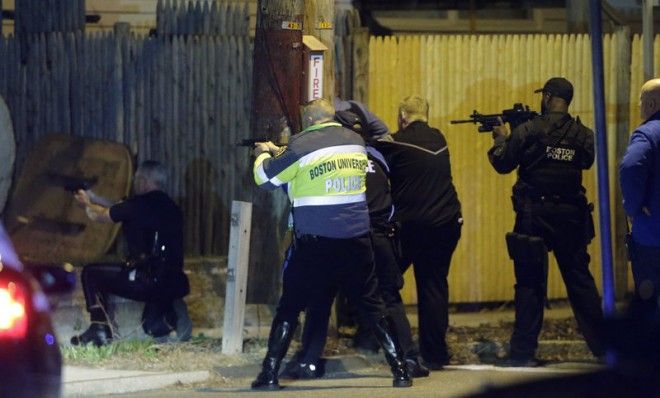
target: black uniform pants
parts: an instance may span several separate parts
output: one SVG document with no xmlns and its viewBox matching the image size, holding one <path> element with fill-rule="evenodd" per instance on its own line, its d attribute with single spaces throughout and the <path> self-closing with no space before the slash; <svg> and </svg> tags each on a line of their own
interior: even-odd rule
<svg viewBox="0 0 660 398">
<path fill-rule="evenodd" d="M 384 305 L 377 291 L 377 281 L 374 275 L 373 251 L 369 235 L 359 237 L 343 239 L 307 236 L 296 238 L 294 245 L 289 252 L 283 271 L 283 287 L 273 324 L 284 321 L 297 325 L 299 314 L 307 307 L 329 308 L 326 304 L 338 289 L 358 305 L 362 317 L 370 324 L 375 324 L 385 313 Z M 327 330 L 327 314 L 324 321 Z"/>
<path fill-rule="evenodd" d="M 585 202 L 583 206 L 572 204 L 552 202 L 534 202 L 526 201 L 525 205 L 518 208 L 514 232 L 524 235 L 542 238 L 547 249 L 553 251 L 566 287 L 569 299 L 579 327 L 593 355 L 599 356 L 604 353 L 600 334 L 603 321 L 603 313 L 598 292 L 589 268 L 590 257 L 587 252 L 587 245 L 593 236 L 591 232 L 591 216 Z M 513 333 L 510 341 L 512 358 L 531 358 L 535 355 L 538 337 L 542 328 L 544 306 L 547 290 L 547 254 L 544 261 L 536 261 L 531 256 L 513 261 L 516 280 L 514 301 L 516 314 Z"/>
<path fill-rule="evenodd" d="M 84 266 L 81 278 L 87 309 L 90 313 L 91 321 L 107 323 L 109 315 L 112 319 L 112 310 L 108 301 L 108 294 L 111 294 L 137 301 L 157 304 L 167 300 L 163 295 L 163 287 L 153 283 L 137 275 L 133 279 L 130 275 L 131 269 L 120 263 L 95 263 Z"/>
<path fill-rule="evenodd" d="M 419 345 L 421 357 L 428 363 L 445 364 L 449 358 L 445 337 L 448 326 L 448 287 L 447 278 L 452 256 L 461 235 L 461 220 L 458 216 L 456 219 L 446 224 L 436 227 L 429 227 L 403 223 L 401 238 L 403 255 L 402 274 L 412 263 L 416 280 L 418 307 L 419 333 Z"/>
<path fill-rule="evenodd" d="M 391 315 L 402 350 L 407 358 L 416 358 L 417 352 L 412 340 L 410 326 L 399 291 L 403 285 L 403 278 L 399 266 L 398 239 L 391 228 L 384 227 L 375 230 L 372 234 L 372 238 L 375 263 L 375 272 L 378 292 L 383 300 L 388 314 Z M 332 304 L 335 295 L 333 291 L 325 298 L 320 297 L 314 302 L 310 302 L 306 309 L 303 336 L 302 357 L 298 358 L 300 362 L 316 364 L 321 356 L 326 342 L 328 323 Z M 368 329 L 368 325 L 363 326 Z"/>
<path fill-rule="evenodd" d="M 644 311 L 646 316 L 652 316 L 658 312 L 658 297 L 660 297 L 660 247 L 647 246 L 639 244 L 633 241 L 629 249 L 633 275 L 635 286 L 635 293 L 638 308 Z"/>
</svg>

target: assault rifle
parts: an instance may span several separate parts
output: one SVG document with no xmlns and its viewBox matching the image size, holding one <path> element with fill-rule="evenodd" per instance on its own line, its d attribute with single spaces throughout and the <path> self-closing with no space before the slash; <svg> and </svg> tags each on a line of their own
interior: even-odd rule
<svg viewBox="0 0 660 398">
<path fill-rule="evenodd" d="M 525 122 L 539 115 L 537 112 L 530 110 L 528 105 L 524 105 L 520 103 L 515 103 L 511 109 L 505 109 L 499 114 L 482 114 L 474 110 L 469 119 L 467 120 L 451 120 L 450 124 L 475 123 L 473 124 L 479 123 L 478 131 L 481 133 L 492 131 L 494 126 L 499 125 L 498 117 L 502 119 L 503 123 L 509 123 L 512 129 Z"/>
</svg>

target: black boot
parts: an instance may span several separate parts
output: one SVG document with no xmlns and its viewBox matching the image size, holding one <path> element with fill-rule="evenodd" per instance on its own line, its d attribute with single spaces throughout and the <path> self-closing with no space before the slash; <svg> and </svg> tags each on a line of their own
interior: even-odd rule
<svg viewBox="0 0 660 398">
<path fill-rule="evenodd" d="M 108 324 L 103 323 L 99 323 L 93 322 L 86 331 L 79 335 L 73 336 L 70 341 L 72 345 L 85 345 L 91 343 L 98 347 L 109 344 L 112 340 L 112 333 L 110 328 Z"/>
<path fill-rule="evenodd" d="M 374 333 L 384 351 L 386 359 L 390 366 L 394 377 L 393 384 L 394 387 L 412 387 L 412 379 L 408 371 L 404 357 L 398 342 L 396 334 L 389 317 L 386 316 L 380 319 L 376 324 L 374 329 Z"/>
<path fill-rule="evenodd" d="M 409 375 L 414 378 L 428 377 L 430 372 L 426 366 L 422 365 L 417 357 L 413 357 L 415 358 L 410 358 L 406 359 L 406 363 Z"/>
<path fill-rule="evenodd" d="M 192 336 L 192 323 L 188 313 L 188 310 L 185 302 L 181 299 L 175 299 L 172 304 L 177 319 L 176 324 L 176 332 L 178 341 L 182 342 L 189 341 Z"/>
<path fill-rule="evenodd" d="M 285 355 L 296 327 L 298 325 L 283 321 L 274 321 L 271 330 L 268 343 L 268 351 L 262 365 L 261 371 L 251 385 L 252 389 L 272 390 L 276 390 L 280 388 L 278 380 L 279 367 L 282 359 Z"/>
</svg>

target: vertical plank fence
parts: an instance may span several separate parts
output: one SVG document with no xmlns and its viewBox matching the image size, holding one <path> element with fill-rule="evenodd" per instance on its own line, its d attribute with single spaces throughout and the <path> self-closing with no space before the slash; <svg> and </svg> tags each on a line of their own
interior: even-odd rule
<svg viewBox="0 0 660 398">
<path fill-rule="evenodd" d="M 369 57 L 368 50 L 369 37 L 368 28 L 361 26 L 359 13 L 355 10 L 338 10 L 335 15 L 335 73 L 336 94 L 343 99 L 352 99 L 367 103 L 368 99 L 368 61 Z"/>
<path fill-rule="evenodd" d="M 84 31 L 85 21 L 85 0 L 15 0 L 15 31 L 18 35 L 54 32 L 71 32 Z"/>
<path fill-rule="evenodd" d="M 239 36 L 248 35 L 249 29 L 248 3 L 244 1 L 204 1 L 172 0 L 159 0 L 156 8 L 157 20 L 156 30 L 158 35 L 191 35 L 214 36 Z"/>
</svg>

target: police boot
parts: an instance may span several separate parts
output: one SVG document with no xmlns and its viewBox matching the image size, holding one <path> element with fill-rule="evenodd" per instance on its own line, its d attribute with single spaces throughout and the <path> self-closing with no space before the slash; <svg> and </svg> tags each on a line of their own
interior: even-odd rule
<svg viewBox="0 0 660 398">
<path fill-rule="evenodd" d="M 263 362 L 261 371 L 251 385 L 252 389 L 269 390 L 276 390 L 280 388 L 278 378 L 279 369 L 281 361 L 285 355 L 296 327 L 298 325 L 283 321 L 276 321 L 272 325 L 268 343 L 268 350 L 265 358 Z"/>
<path fill-rule="evenodd" d="M 178 341 L 182 342 L 189 341 L 192 336 L 192 323 L 188 313 L 188 310 L 185 302 L 181 299 L 175 299 L 172 304 L 174 311 L 176 315 L 176 332 Z"/>
<path fill-rule="evenodd" d="M 394 387 L 412 387 L 412 379 L 410 375 L 392 323 L 389 317 L 386 316 L 378 320 L 374 328 L 374 333 L 384 351 L 386 359 L 390 366 L 394 378 L 393 383 Z"/>
<path fill-rule="evenodd" d="M 70 341 L 72 345 L 83 345 L 92 344 L 97 347 L 100 347 L 111 343 L 113 338 L 111 329 L 108 324 L 93 322 L 86 331 L 79 335 L 73 336 Z"/>
</svg>

